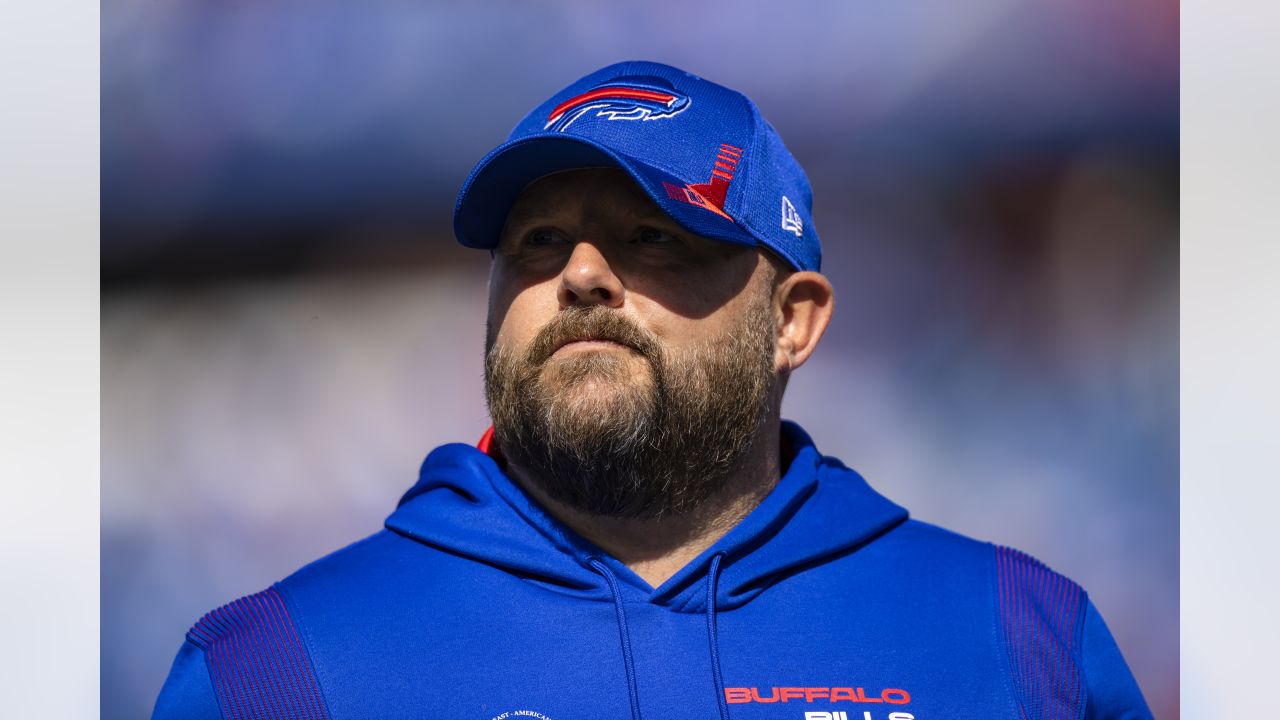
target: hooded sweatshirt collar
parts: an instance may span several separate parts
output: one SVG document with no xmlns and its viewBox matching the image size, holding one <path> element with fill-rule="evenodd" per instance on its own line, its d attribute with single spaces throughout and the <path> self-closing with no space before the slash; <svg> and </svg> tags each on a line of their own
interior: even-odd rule
<svg viewBox="0 0 1280 720">
<path fill-rule="evenodd" d="M 469 445 L 449 444 L 436 449 L 424 460 L 418 482 L 403 497 L 386 524 L 389 529 L 441 549 L 550 586 L 560 592 L 607 600 L 611 592 L 592 561 L 606 563 L 634 601 L 652 602 L 679 612 L 701 612 L 706 608 L 705 580 L 713 557 L 721 556 L 715 603 L 722 611 L 743 605 L 776 582 L 858 548 L 906 519 L 907 511 L 872 490 L 860 475 L 817 451 L 810 437 L 795 422 L 782 422 L 783 446 L 792 449 L 786 470 L 771 493 L 731 531 L 657 588 L 651 588 L 624 565 L 555 519 L 504 474 L 494 458 Z"/>
</svg>

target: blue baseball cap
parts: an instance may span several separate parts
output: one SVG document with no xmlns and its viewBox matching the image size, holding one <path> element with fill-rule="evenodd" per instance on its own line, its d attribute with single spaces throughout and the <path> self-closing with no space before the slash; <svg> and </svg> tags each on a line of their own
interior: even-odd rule
<svg viewBox="0 0 1280 720">
<path fill-rule="evenodd" d="M 593 167 L 621 167 L 675 223 L 692 233 L 720 241 L 768 248 L 798 270 L 819 270 L 822 250 L 811 218 L 812 194 L 806 174 L 752 102 L 742 94 L 668 65 L 636 61 L 614 64 L 594 72 L 563 89 L 523 118 L 505 142 L 479 161 L 463 185 L 454 210 L 454 235 L 463 246 L 495 249 L 506 218 L 519 193 L 533 181 L 556 171 Z"/>
</svg>

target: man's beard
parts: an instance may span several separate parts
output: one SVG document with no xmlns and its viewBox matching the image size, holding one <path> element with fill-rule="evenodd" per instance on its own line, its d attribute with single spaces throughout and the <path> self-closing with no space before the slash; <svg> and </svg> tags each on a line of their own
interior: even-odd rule
<svg viewBox="0 0 1280 720">
<path fill-rule="evenodd" d="M 739 327 L 700 342 L 692 350 L 672 352 L 622 313 L 603 306 L 570 306 L 542 328 L 523 354 L 494 344 L 492 331 L 486 351 L 486 395 L 498 445 L 503 455 L 528 473 L 529 479 L 551 498 L 588 515 L 616 518 L 651 519 L 687 514 L 723 488 L 746 455 L 768 413 L 774 382 L 775 328 L 768 294 L 761 294 L 743 314 Z M 566 341 L 583 338 L 615 341 L 636 350 L 645 365 L 638 381 L 632 375 L 639 358 L 622 350 L 574 352 L 551 358 Z"/>
</svg>

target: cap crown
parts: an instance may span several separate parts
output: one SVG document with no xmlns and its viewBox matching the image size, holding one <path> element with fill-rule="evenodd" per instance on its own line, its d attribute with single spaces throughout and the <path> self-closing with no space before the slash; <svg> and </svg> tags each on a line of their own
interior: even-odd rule
<svg viewBox="0 0 1280 720">
<path fill-rule="evenodd" d="M 751 101 L 742 94 L 673 67 L 653 62 L 634 61 L 614 64 L 583 77 L 538 106 L 518 123 L 506 142 L 478 164 L 460 192 L 454 229 L 461 243 L 475 247 L 494 247 L 507 211 L 521 189 L 544 174 L 569 168 L 617 165 L 625 169 L 674 222 L 697 234 L 727 242 L 768 247 L 798 269 L 819 269 L 822 253 L 811 218 L 812 192 L 804 172 Z"/>
</svg>

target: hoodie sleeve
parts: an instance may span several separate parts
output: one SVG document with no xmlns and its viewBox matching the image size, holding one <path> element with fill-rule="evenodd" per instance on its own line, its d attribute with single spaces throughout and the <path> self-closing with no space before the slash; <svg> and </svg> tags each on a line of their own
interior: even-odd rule
<svg viewBox="0 0 1280 720">
<path fill-rule="evenodd" d="M 152 720 L 223 720 L 216 698 L 204 652 L 189 640 L 184 642 L 175 660 L 154 708 Z"/>
<path fill-rule="evenodd" d="M 1116 643 L 1099 613 L 1092 602 L 1088 601 L 1085 610 L 1082 637 L 1081 658 L 1087 691 L 1086 720 L 1150 720 L 1152 715 Z"/>
</svg>

